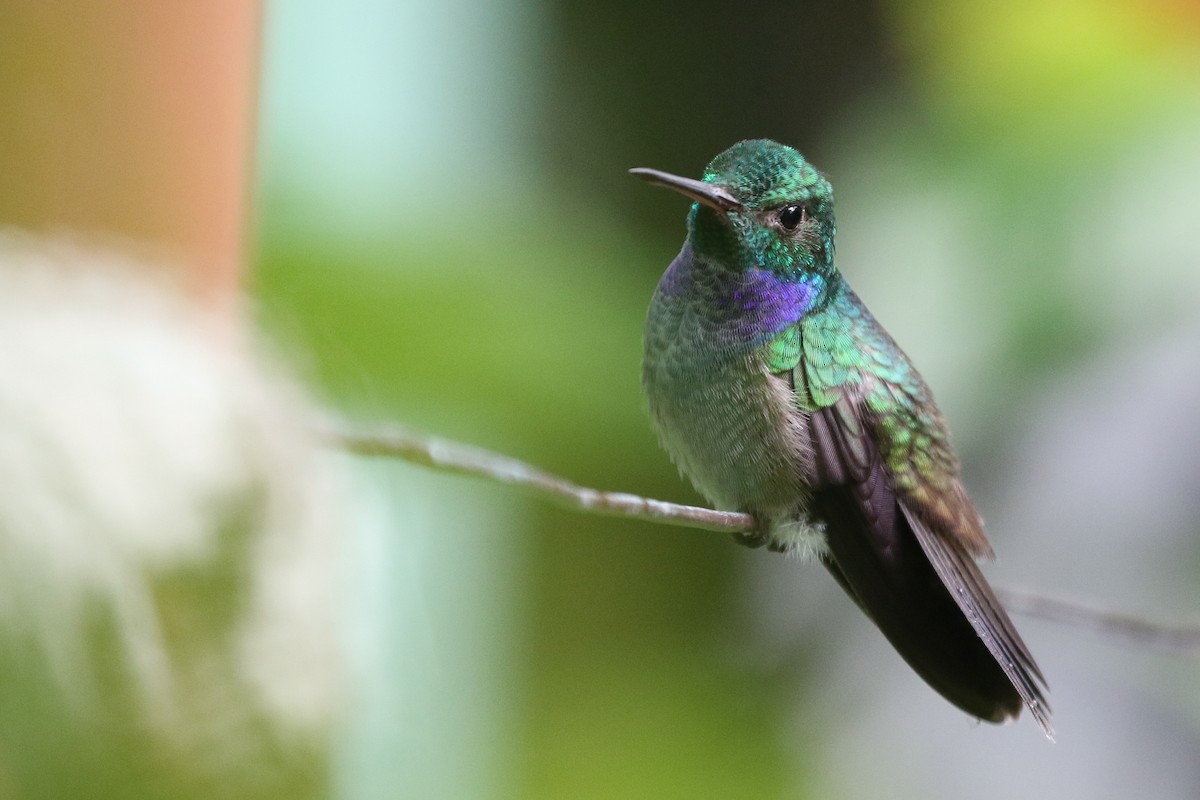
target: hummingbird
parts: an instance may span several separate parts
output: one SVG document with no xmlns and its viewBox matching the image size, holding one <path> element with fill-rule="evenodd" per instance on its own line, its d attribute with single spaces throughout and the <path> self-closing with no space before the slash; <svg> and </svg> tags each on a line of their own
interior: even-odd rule
<svg viewBox="0 0 1200 800">
<path fill-rule="evenodd" d="M 753 533 L 738 535 L 741 543 L 818 559 L 913 669 L 936 691 L 972 717 L 995 723 L 1017 718 L 1025 706 L 1047 736 L 1053 738 L 1044 675 L 975 562 L 994 555 L 979 515 L 960 479 L 958 459 L 931 391 L 910 360 L 852 290 L 836 266 L 833 192 L 828 179 L 791 147 L 762 139 L 739 142 L 712 159 L 700 181 L 644 167 L 629 172 L 692 199 L 684 245 L 662 276 L 649 307 L 645 329 L 642 381 L 659 441 L 680 470 L 717 509 L 750 513 L 757 523 Z"/>
</svg>

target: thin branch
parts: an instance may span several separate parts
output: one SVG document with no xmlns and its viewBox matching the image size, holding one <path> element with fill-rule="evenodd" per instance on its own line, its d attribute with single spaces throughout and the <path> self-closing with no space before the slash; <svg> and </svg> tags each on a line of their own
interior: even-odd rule
<svg viewBox="0 0 1200 800">
<path fill-rule="evenodd" d="M 579 486 L 559 476 L 543 471 L 524 462 L 477 447 L 412 433 L 400 428 L 390 428 L 385 431 L 364 433 L 334 432 L 326 436 L 348 452 L 366 456 L 398 458 L 440 470 L 482 478 L 518 487 L 537 494 L 566 507 L 590 513 L 622 517 L 717 532 L 736 533 L 755 531 L 755 522 L 752 516 L 672 503 L 625 493 L 603 491 Z"/>
<path fill-rule="evenodd" d="M 324 436 L 334 446 L 362 456 L 396 458 L 443 471 L 472 476 L 514 486 L 578 511 L 726 533 L 752 533 L 756 523 L 750 515 L 671 503 L 625 493 L 609 492 L 583 487 L 511 457 L 461 443 L 415 434 L 397 426 L 382 431 L 352 432 L 329 429 Z M 1200 626 L 1166 624 L 1097 608 L 1080 602 L 1011 589 L 997 589 L 997 593 L 1010 611 L 1062 624 L 1092 629 L 1128 642 L 1191 655 L 1200 655 Z"/>
<path fill-rule="evenodd" d="M 1105 610 L 1091 606 L 1079 601 L 1052 597 L 1029 591 L 1010 588 L 997 588 L 996 592 L 1009 611 L 1062 624 L 1090 629 L 1125 640 L 1129 645 L 1136 645 L 1193 656 L 1200 656 L 1200 625 L 1172 624 L 1148 620 L 1124 613 Z"/>
</svg>

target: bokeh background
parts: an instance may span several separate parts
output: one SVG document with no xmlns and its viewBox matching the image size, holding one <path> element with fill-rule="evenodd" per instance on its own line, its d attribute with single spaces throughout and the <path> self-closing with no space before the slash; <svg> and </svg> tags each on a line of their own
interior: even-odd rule
<svg viewBox="0 0 1200 800">
<path fill-rule="evenodd" d="M 199 271 L 234 276 L 226 294 L 325 413 L 357 426 L 393 422 L 508 453 L 588 485 L 701 504 L 656 445 L 638 385 L 642 317 L 658 277 L 683 240 L 686 201 L 626 176 L 633 165 L 698 176 L 710 158 L 740 138 L 769 137 L 794 145 L 829 175 L 838 198 L 838 265 L 925 374 L 946 413 L 1000 560 L 987 569 L 995 582 L 1163 620 L 1200 619 L 1200 3 L 1183 0 L 1041 0 L 1002 4 L 940 1 L 768 4 L 454 0 L 440 4 L 350 0 L 340 3 L 269 3 L 261 14 L 260 65 L 244 67 L 256 126 L 250 257 Z M 196 796 L 327 796 L 351 798 L 1196 797 L 1200 792 L 1200 664 L 1193 658 L 1023 616 L 1015 618 L 1050 681 L 1059 741 L 1048 744 L 1029 720 L 1001 728 L 973 723 L 922 684 L 819 567 L 736 546 L 720 535 L 579 515 L 505 488 L 315 447 L 307 453 L 341 499 L 314 536 L 325 572 L 305 572 L 273 589 L 276 606 L 329 616 L 325 645 L 339 654 L 323 679 L 336 701 L 305 687 L 307 738 L 271 734 L 270 746 L 240 747 L 279 720 L 278 705 L 221 739 L 227 751 L 163 746 L 156 734 L 85 737 L 33 656 L 11 659 L 0 756 L 0 796 L 65 796 L 61 787 L 102 786 L 104 796 L 182 796 L 194 771 L 207 776 Z M 232 557 L 231 586 L 271 567 L 271 547 Z M 4 221 L 28 226 L 29 186 L 0 181 L 8 197 Z M 256 655 L 272 647 L 269 635 L 239 663 L 268 685 L 281 683 Z M 154 582 L 159 608 L 178 608 L 178 575 Z M 160 36 L 127 20 L 96 51 L 120 50 L 119 35 Z M 82 667 L 121 672 L 122 654 L 99 650 Z M 195 594 L 201 610 L 231 585 L 220 582 Z M 263 473 L 295 472 L 287 454 L 264 462 Z M 143 728 L 113 701 L 120 731 Z M 323 596 L 304 581 L 329 581 Z"/>
</svg>

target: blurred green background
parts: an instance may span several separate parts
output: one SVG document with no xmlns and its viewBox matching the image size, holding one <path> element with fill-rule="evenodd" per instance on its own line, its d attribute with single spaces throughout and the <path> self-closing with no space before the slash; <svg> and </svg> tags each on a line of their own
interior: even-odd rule
<svg viewBox="0 0 1200 800">
<path fill-rule="evenodd" d="M 886 2 L 763 4 L 452 0 L 443 4 L 353 1 L 336 4 L 272 3 L 265 11 L 257 262 L 250 288 L 267 328 L 290 348 L 326 399 L 359 423 L 393 421 L 523 458 L 586 485 L 700 503 L 653 440 L 639 388 L 640 324 L 656 280 L 683 240 L 686 203 L 625 175 L 635 165 L 697 176 L 711 157 L 740 138 L 772 137 L 797 147 L 830 176 L 838 198 L 838 264 L 924 372 L 946 412 L 1002 561 L 996 580 L 1168 618 L 1200 615 L 1195 404 L 1200 370 L 1200 5 L 1188 1 Z M 1061 742 L 1049 746 L 1026 720 L 1018 728 L 975 727 L 919 683 L 819 568 L 737 548 L 721 536 L 572 514 L 503 488 L 380 462 L 351 464 L 356 501 L 343 613 L 352 673 L 350 712 L 338 736 L 335 781 L 342 796 L 438 798 L 930 797 L 934 796 L 1193 797 L 1200 792 L 1200 684 L 1195 663 L 1137 651 L 1028 618 L 1017 618 L 1050 678 Z"/>
</svg>

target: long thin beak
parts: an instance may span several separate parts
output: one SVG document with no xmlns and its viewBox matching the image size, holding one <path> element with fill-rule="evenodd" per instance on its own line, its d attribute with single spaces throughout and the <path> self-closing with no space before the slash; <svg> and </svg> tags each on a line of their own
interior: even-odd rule
<svg viewBox="0 0 1200 800">
<path fill-rule="evenodd" d="M 633 168 L 628 171 L 654 184 L 672 189 L 698 202 L 702 203 L 722 212 L 739 209 L 743 206 L 730 192 L 723 187 L 649 168 Z"/>
</svg>

